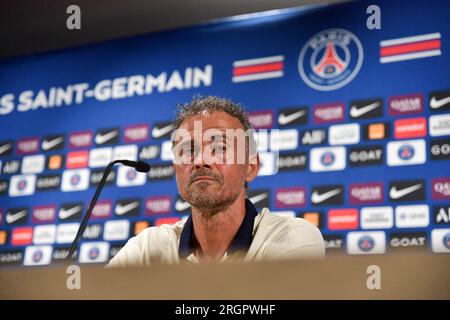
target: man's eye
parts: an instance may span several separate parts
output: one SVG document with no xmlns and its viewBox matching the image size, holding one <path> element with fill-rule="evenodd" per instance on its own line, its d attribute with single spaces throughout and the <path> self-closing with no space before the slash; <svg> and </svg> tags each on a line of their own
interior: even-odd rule
<svg viewBox="0 0 450 320">
<path fill-rule="evenodd" d="M 214 148 L 215 152 L 224 153 L 226 150 L 226 146 L 223 144 L 219 144 L 221 145 L 216 145 Z"/>
</svg>

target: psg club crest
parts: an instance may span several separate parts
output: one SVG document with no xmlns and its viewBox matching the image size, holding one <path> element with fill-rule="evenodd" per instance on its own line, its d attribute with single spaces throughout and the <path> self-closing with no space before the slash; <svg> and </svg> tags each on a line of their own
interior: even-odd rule
<svg viewBox="0 0 450 320">
<path fill-rule="evenodd" d="M 33 262 L 37 263 L 41 261 L 43 257 L 43 252 L 40 250 L 36 250 L 33 254 L 32 258 Z"/>
<path fill-rule="evenodd" d="M 92 261 L 93 260 L 97 259 L 100 253 L 100 250 L 96 247 L 94 247 L 89 250 L 89 257 Z"/>
<path fill-rule="evenodd" d="M 359 248 L 364 252 L 368 252 L 374 248 L 375 242 L 373 238 L 369 236 L 364 236 L 359 239 L 358 244 Z"/>
<path fill-rule="evenodd" d="M 27 181 L 24 179 L 23 179 L 19 181 L 18 185 L 18 189 L 21 191 L 25 190 L 27 186 Z"/>
<path fill-rule="evenodd" d="M 75 174 L 70 178 L 70 182 L 72 186 L 74 186 L 78 185 L 81 179 L 80 175 L 79 174 Z"/>
<path fill-rule="evenodd" d="M 338 89 L 346 85 L 356 76 L 360 69 L 363 61 L 363 50 L 360 40 L 352 33 L 343 29 L 328 29 L 317 34 L 310 38 L 301 50 L 298 62 L 298 69 L 301 77 L 306 84 L 314 89 L 322 91 L 329 91 Z"/>
<path fill-rule="evenodd" d="M 331 152 L 326 152 L 322 155 L 321 159 L 321 163 L 325 166 L 329 166 L 333 164 L 335 160 L 335 157 L 333 153 Z"/>
<path fill-rule="evenodd" d="M 415 152 L 413 147 L 409 145 L 405 145 L 401 147 L 400 147 L 398 151 L 398 156 L 403 160 L 409 160 L 412 158 L 413 158 Z"/>
<path fill-rule="evenodd" d="M 450 233 L 447 233 L 443 238 L 443 242 L 444 246 L 448 249 L 450 249 Z"/>
</svg>

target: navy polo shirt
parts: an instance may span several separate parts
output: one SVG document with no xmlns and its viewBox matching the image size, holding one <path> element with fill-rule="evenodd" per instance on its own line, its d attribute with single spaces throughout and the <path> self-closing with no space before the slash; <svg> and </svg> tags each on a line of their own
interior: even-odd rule
<svg viewBox="0 0 450 320">
<path fill-rule="evenodd" d="M 237 251 L 248 251 L 253 239 L 253 232 L 254 220 L 258 213 L 255 207 L 251 201 L 245 198 L 245 206 L 246 212 L 242 223 L 231 243 L 227 251 L 229 254 Z M 180 259 L 185 258 L 200 248 L 199 244 L 195 236 L 192 218 L 191 214 L 185 224 L 182 231 L 178 250 Z"/>
</svg>

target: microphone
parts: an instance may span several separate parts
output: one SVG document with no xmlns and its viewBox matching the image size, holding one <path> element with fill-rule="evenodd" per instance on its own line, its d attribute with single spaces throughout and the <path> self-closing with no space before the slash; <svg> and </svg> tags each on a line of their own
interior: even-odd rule
<svg viewBox="0 0 450 320">
<path fill-rule="evenodd" d="M 150 169 L 150 165 L 142 161 L 135 161 L 123 159 L 121 160 L 115 160 L 109 163 L 104 173 L 93 197 L 91 200 L 90 205 L 82 221 L 75 238 L 70 247 L 69 252 L 66 258 L 67 262 L 71 259 L 79 241 L 79 240 L 84 232 L 86 227 L 92 211 L 105 184 L 108 176 L 113 166 L 114 165 L 119 163 L 127 166 L 135 168 L 136 171 L 141 172 L 148 172 Z"/>
<path fill-rule="evenodd" d="M 134 167 L 136 171 L 141 172 L 147 172 L 150 170 L 150 166 L 146 162 L 140 161 L 123 160 L 116 160 L 116 162 L 123 164 L 127 166 Z"/>
</svg>

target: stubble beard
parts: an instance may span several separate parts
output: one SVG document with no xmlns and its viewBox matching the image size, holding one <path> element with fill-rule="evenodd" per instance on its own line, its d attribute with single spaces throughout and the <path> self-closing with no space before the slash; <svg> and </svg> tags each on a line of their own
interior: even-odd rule
<svg viewBox="0 0 450 320">
<path fill-rule="evenodd" d="M 229 186 L 223 190 L 216 192 L 211 189 L 214 189 L 211 184 L 215 184 L 218 182 L 204 181 L 194 183 L 197 185 L 191 185 L 188 189 L 186 201 L 196 208 L 206 217 L 211 217 L 226 209 L 236 201 L 242 190 L 243 184 L 241 188 L 233 188 Z"/>
</svg>

